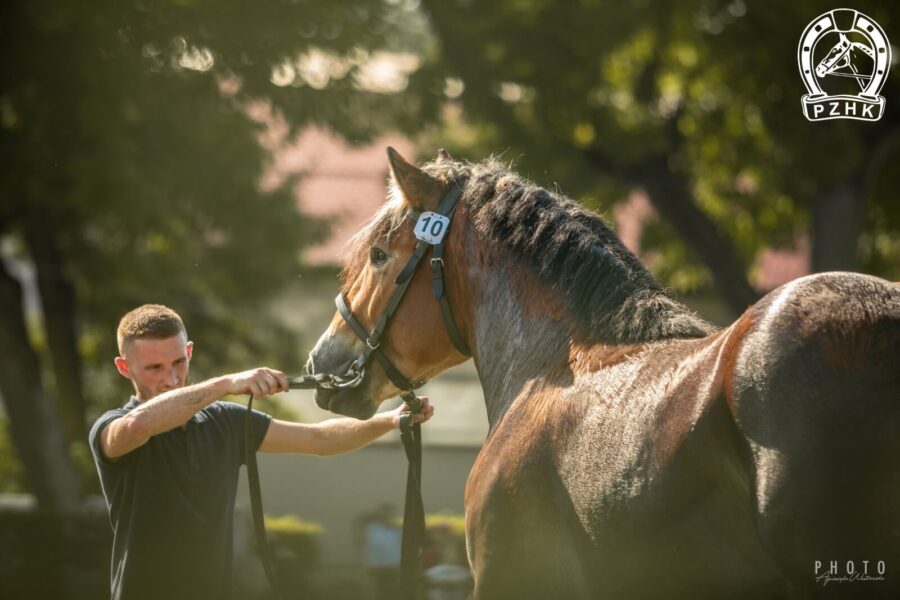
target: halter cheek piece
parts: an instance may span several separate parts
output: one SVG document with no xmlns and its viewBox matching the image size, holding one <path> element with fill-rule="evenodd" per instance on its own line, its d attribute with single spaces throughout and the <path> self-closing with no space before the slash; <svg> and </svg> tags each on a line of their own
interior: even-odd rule
<svg viewBox="0 0 900 600">
<path fill-rule="evenodd" d="M 425 380 L 411 380 L 402 374 L 381 349 L 381 337 L 408 288 L 413 276 L 432 244 L 419 239 L 409 260 L 395 280 L 397 287 L 390 299 L 387 307 L 372 330 L 368 333 L 354 316 L 343 292 L 339 293 L 335 299 L 336 308 L 355 334 L 364 342 L 363 351 L 351 365 L 347 373 L 337 381 L 333 387 L 354 387 L 361 382 L 370 363 L 373 358 L 380 364 L 393 384 L 402 390 L 409 391 L 414 390 L 425 384 Z M 433 292 L 439 304 L 450 339 L 457 350 L 468 357 L 471 353 L 456 324 L 445 292 L 443 256 L 447 234 L 434 246 L 430 261 Z M 454 184 L 441 201 L 436 212 L 447 217 L 451 221 L 462 192 L 458 184 Z"/>
</svg>

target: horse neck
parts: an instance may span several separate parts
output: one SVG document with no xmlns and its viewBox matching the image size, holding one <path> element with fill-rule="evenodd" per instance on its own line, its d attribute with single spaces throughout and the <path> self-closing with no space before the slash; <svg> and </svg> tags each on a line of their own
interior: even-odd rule
<svg viewBox="0 0 900 600">
<path fill-rule="evenodd" d="M 532 278 L 502 250 L 497 248 L 477 248 L 475 243 L 465 245 L 469 250 L 463 270 L 467 295 L 464 305 L 470 308 L 463 317 L 466 323 L 470 347 L 474 349 L 473 359 L 482 385 L 490 427 L 496 424 L 513 401 L 529 383 L 540 379 L 548 370 L 566 357 L 570 346 L 571 332 L 565 318 L 563 305 L 554 297 L 554 293 Z"/>
<path fill-rule="evenodd" d="M 589 349 L 595 358 L 632 346 L 666 339 L 704 337 L 716 329 L 674 300 L 656 289 L 644 293 L 639 289 L 623 298 L 620 306 L 605 307 L 610 315 L 594 324 L 595 329 L 588 335 L 584 324 L 575 323 L 564 298 L 500 245 L 478 236 L 468 222 L 468 211 L 464 209 L 456 230 L 451 232 L 453 250 L 449 254 L 449 297 L 457 322 L 471 349 L 484 393 L 488 417 L 492 428 L 527 385 L 540 382 L 549 377 L 573 377 L 573 373 L 567 371 L 570 353 Z"/>
</svg>

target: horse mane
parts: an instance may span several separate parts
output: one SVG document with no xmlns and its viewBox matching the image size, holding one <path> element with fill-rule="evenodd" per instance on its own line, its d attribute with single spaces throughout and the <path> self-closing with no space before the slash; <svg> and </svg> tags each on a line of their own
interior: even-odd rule
<svg viewBox="0 0 900 600">
<path fill-rule="evenodd" d="M 563 195 L 548 191 L 523 178 L 495 159 L 473 164 L 450 160 L 432 161 L 421 168 L 427 173 L 444 181 L 455 181 L 464 187 L 462 202 L 467 206 L 477 232 L 501 245 L 525 264 L 544 282 L 561 294 L 578 327 L 586 333 L 589 340 L 610 343 L 636 343 L 676 338 L 694 338 L 707 336 L 716 329 L 682 304 L 674 300 L 637 258 L 599 216 Z"/>
</svg>

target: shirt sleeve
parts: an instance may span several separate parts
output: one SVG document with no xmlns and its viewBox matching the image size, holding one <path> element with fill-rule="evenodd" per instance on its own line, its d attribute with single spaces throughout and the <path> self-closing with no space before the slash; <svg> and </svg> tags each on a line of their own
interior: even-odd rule
<svg viewBox="0 0 900 600">
<path fill-rule="evenodd" d="M 247 411 L 246 406 L 231 402 L 219 402 L 221 408 L 225 410 L 232 424 L 232 429 L 237 437 L 236 444 L 239 449 L 239 459 L 241 466 L 246 463 L 244 446 Z M 270 415 L 253 409 L 251 420 L 251 442 L 254 453 L 258 450 L 264 439 L 272 419 Z"/>
<path fill-rule="evenodd" d="M 130 456 L 130 453 L 114 461 L 110 460 L 103 455 L 100 438 L 103 429 L 113 421 L 126 415 L 128 411 L 122 408 L 109 410 L 96 420 L 89 433 L 89 443 L 95 464 L 99 467 L 103 466 L 109 467 L 121 464 L 123 460 Z"/>
</svg>

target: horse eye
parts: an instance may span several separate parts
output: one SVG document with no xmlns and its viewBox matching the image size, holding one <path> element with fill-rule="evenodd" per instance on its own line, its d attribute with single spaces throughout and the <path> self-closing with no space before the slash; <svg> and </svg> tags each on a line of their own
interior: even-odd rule
<svg viewBox="0 0 900 600">
<path fill-rule="evenodd" d="M 383 264 L 387 261 L 388 257 L 384 251 L 377 247 L 373 247 L 370 252 L 370 257 L 371 261 L 374 265 L 379 266 Z"/>
</svg>

